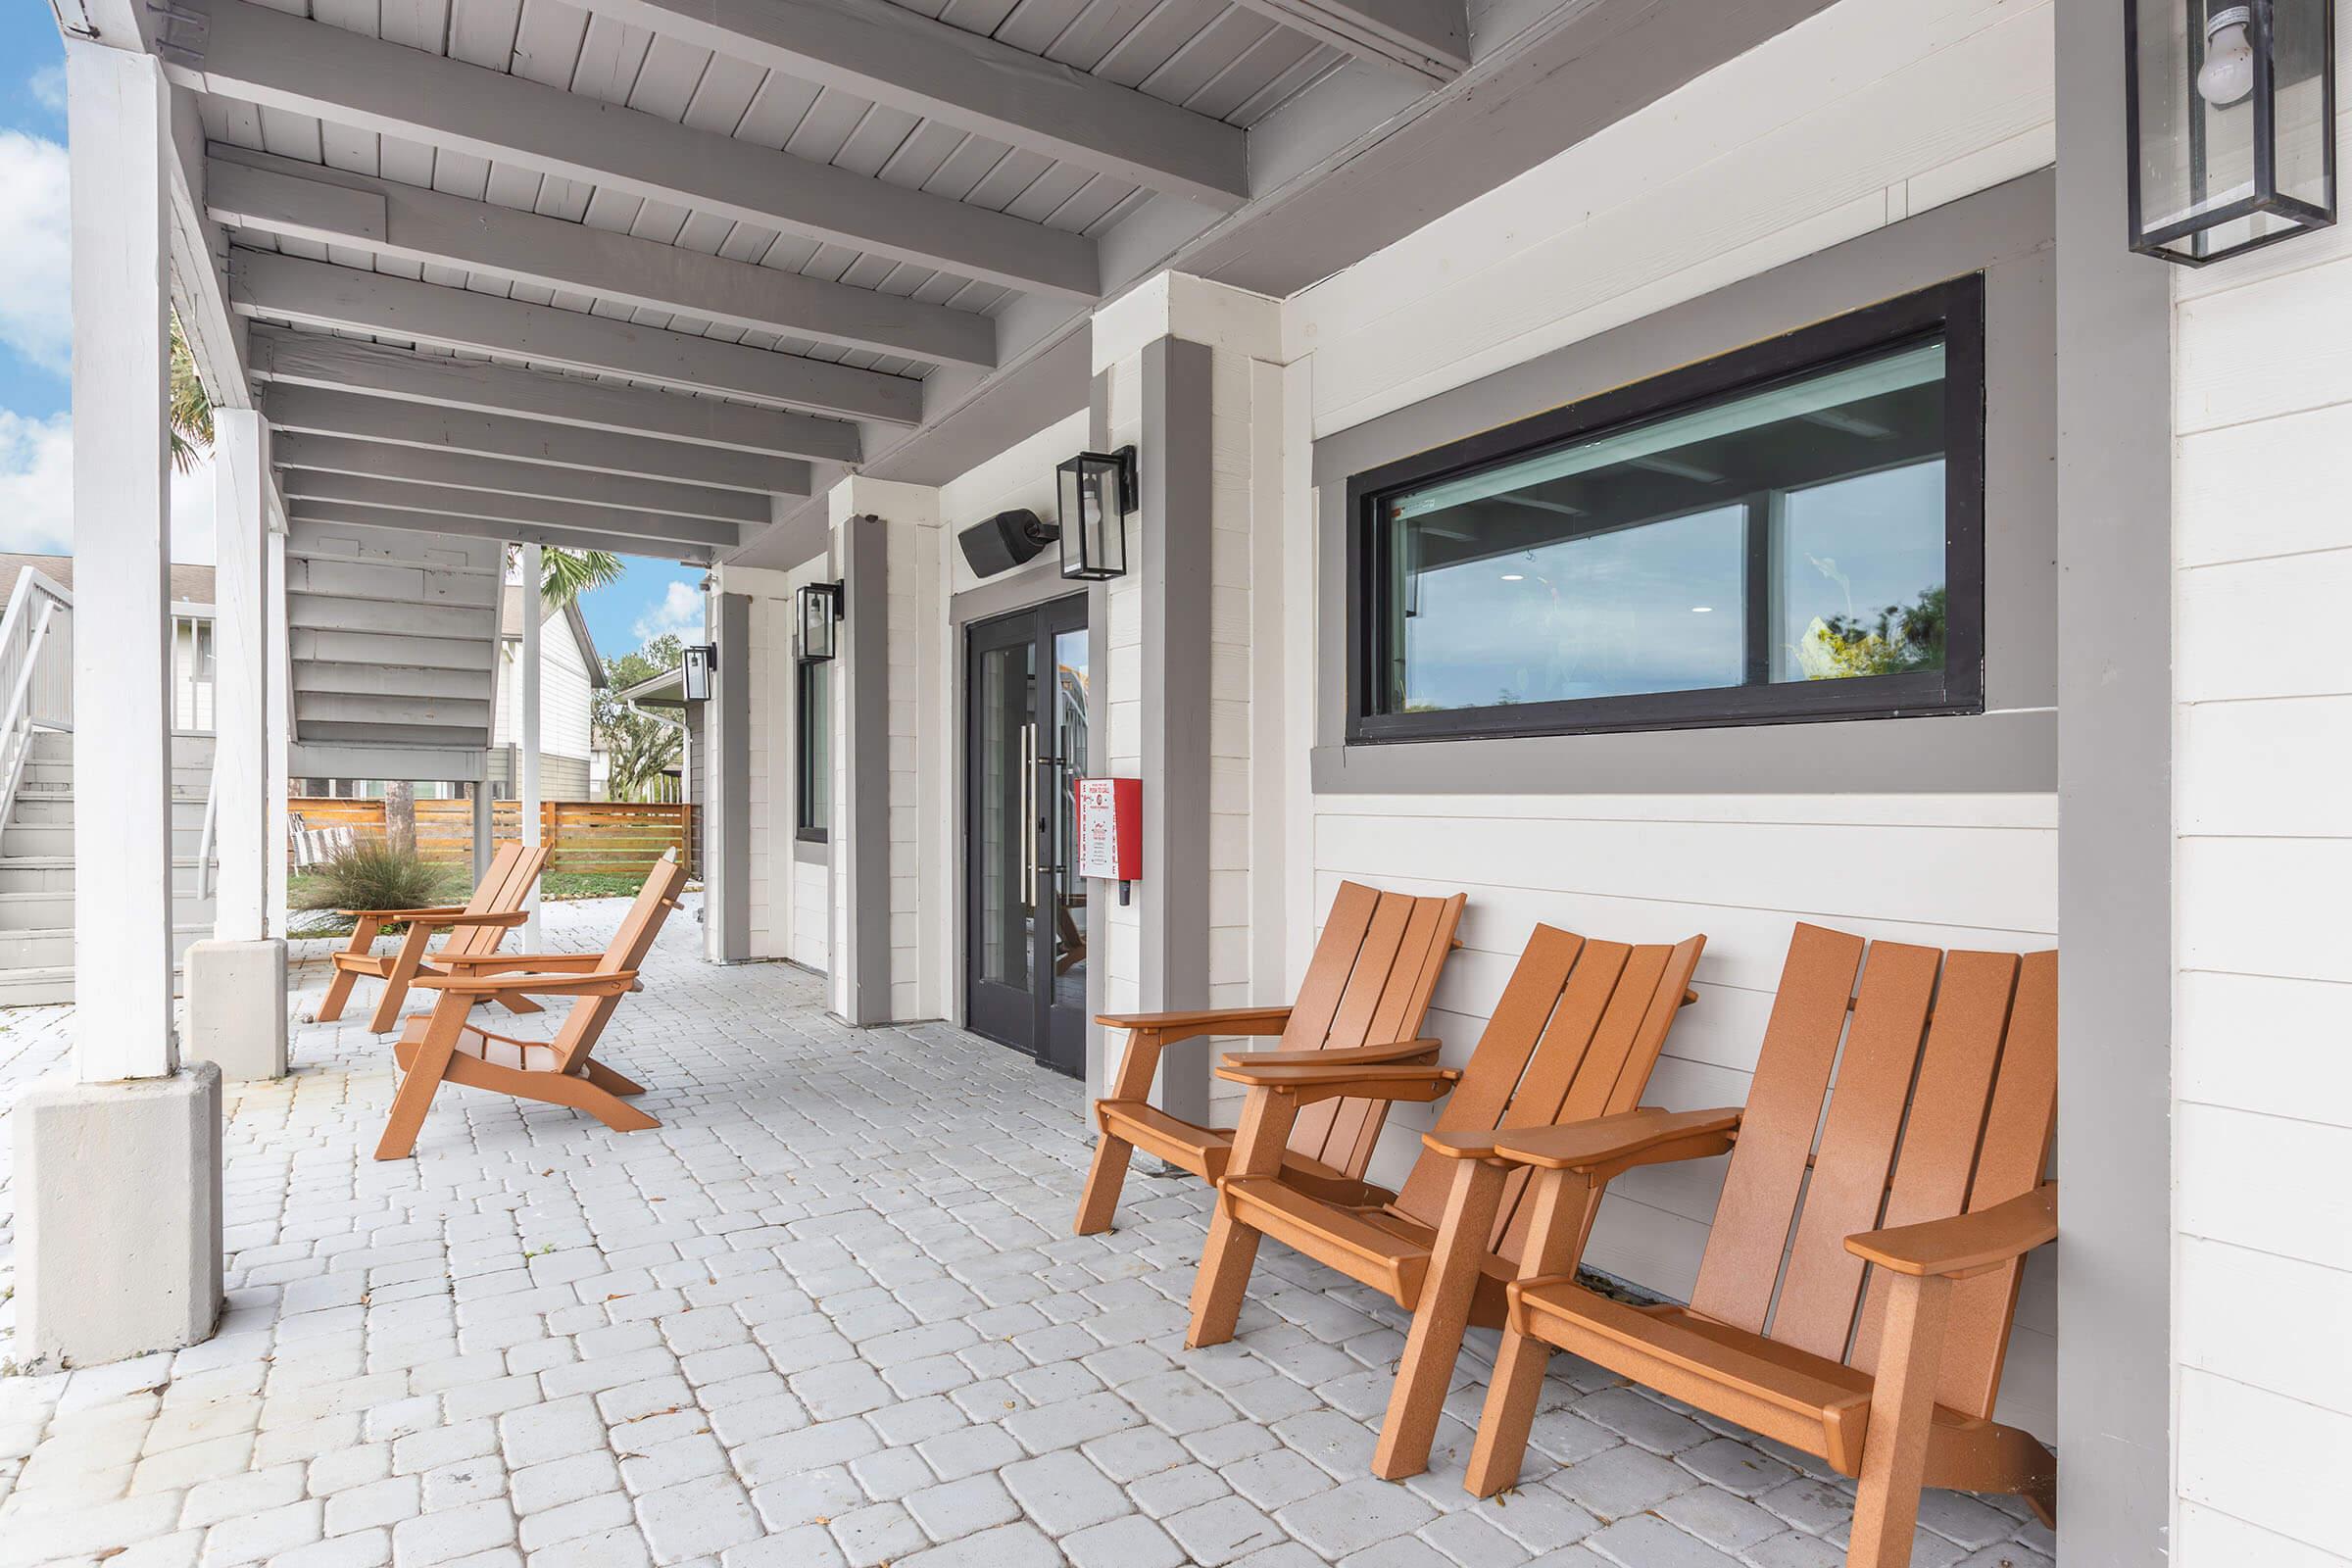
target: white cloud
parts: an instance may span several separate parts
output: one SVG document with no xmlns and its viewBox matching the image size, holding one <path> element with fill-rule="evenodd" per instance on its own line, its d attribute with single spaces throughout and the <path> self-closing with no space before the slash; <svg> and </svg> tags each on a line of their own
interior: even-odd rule
<svg viewBox="0 0 2352 1568">
<path fill-rule="evenodd" d="M 31 419 L 0 409 L 0 546 L 13 553 L 61 554 L 72 548 L 72 442 L 69 415 L 61 414 L 49 419 Z"/>
<path fill-rule="evenodd" d="M 31 94 L 35 101 L 51 111 L 61 114 L 66 113 L 68 104 L 65 66 L 60 62 L 42 68 L 33 73 L 28 83 Z"/>
<path fill-rule="evenodd" d="M 72 438 L 69 415 L 61 414 L 49 419 L 32 419 L 0 409 L 0 551 L 58 555 L 72 550 Z M 216 558 L 213 473 L 208 460 L 186 473 L 171 472 L 172 560 L 195 564 L 212 564 Z"/>
<path fill-rule="evenodd" d="M 0 128 L 0 342 L 39 367 L 64 374 L 71 366 L 71 287 L 68 159 L 62 143 Z"/>
<path fill-rule="evenodd" d="M 704 597 L 688 583 L 673 581 L 667 585 L 662 601 L 637 619 L 632 628 L 633 634 L 643 643 L 664 634 L 676 634 L 685 642 L 703 641 Z"/>
</svg>

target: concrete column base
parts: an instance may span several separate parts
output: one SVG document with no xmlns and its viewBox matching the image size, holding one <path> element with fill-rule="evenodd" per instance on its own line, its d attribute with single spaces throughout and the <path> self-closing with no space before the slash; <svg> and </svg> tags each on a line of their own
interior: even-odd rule
<svg viewBox="0 0 2352 1568">
<path fill-rule="evenodd" d="M 186 955 L 186 1027 L 181 1041 L 184 1056 L 217 1064 L 227 1081 L 281 1079 L 288 1070 L 288 1032 L 285 943 L 273 940 L 205 940 L 192 945 Z"/>
<path fill-rule="evenodd" d="M 196 1344 L 214 1333 L 222 1303 L 221 1075 L 217 1064 L 188 1063 L 171 1077 L 91 1084 L 53 1079 L 34 1084 L 15 1103 L 14 1192 L 17 1207 L 17 1359 L 24 1370 L 48 1370 L 97 1364 Z"/>
</svg>

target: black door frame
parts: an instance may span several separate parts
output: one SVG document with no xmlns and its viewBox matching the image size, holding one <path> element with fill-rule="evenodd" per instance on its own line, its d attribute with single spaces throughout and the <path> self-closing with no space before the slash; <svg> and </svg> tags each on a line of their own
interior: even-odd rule
<svg viewBox="0 0 2352 1568">
<path fill-rule="evenodd" d="M 1056 639 L 1088 628 L 1088 596 L 1081 592 L 973 622 L 963 627 L 964 797 L 962 851 L 964 931 L 962 976 L 966 1027 L 1031 1056 L 1042 1065 L 1074 1077 L 1084 1077 L 1087 1015 L 1083 996 L 1073 1004 L 1057 1000 L 1052 903 L 1037 896 L 1055 881 L 1065 848 L 1057 844 L 1059 792 L 1086 770 L 1086 758 L 1055 758 Z M 979 677 L 985 653 L 1024 645 L 1034 650 L 1029 720 L 1038 739 L 1028 764 L 1033 772 L 1027 868 L 1029 907 L 1029 985 L 1025 994 L 986 977 L 983 968 L 984 879 L 976 860 L 981 847 L 980 818 L 984 808 L 982 690 Z M 1081 933 L 1085 930 L 1085 912 L 1073 910 Z"/>
</svg>

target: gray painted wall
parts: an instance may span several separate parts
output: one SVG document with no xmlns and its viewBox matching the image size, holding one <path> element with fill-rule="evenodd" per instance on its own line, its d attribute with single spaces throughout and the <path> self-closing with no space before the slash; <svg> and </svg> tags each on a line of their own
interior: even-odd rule
<svg viewBox="0 0 2352 1568">
<path fill-rule="evenodd" d="M 1482 794 L 1817 792 L 1829 784 L 1857 792 L 2051 791 L 2057 783 L 2054 435 L 2050 355 L 2055 308 L 2054 179 L 2047 171 L 1952 203 L 1325 438 L 1314 445 L 1313 475 L 1318 491 L 1319 623 L 1317 735 L 1312 777 L 1317 793 L 1459 793 L 1472 778 Z M 1345 747 L 1345 686 L 1347 482 L 1352 473 L 1979 270 L 1986 276 L 1986 711 L 1984 715 Z"/>
<path fill-rule="evenodd" d="M 719 709 L 712 738 L 717 752 L 710 764 L 715 787 L 705 824 L 707 908 L 714 908 L 718 916 L 712 956 L 723 962 L 740 962 L 750 958 L 750 812 L 749 808 L 750 699 L 750 600 L 746 594 L 723 593 L 711 596 L 713 636 L 720 654 L 711 700 Z"/>
</svg>

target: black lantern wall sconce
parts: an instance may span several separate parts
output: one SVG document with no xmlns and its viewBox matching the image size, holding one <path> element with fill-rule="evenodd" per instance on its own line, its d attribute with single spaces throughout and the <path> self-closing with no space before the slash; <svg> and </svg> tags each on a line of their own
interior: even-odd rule
<svg viewBox="0 0 2352 1568">
<path fill-rule="evenodd" d="M 1127 569 L 1126 517 L 1139 506 L 1136 448 L 1130 444 L 1111 454 L 1082 453 L 1056 466 L 1061 576 L 1077 580 L 1108 580 L 1124 575 Z"/>
<path fill-rule="evenodd" d="M 800 628 L 800 662 L 805 663 L 829 662 L 837 655 L 837 625 L 846 615 L 844 585 L 841 581 L 804 584 L 798 591 L 797 601 Z"/>
<path fill-rule="evenodd" d="M 2201 266 L 2335 221 L 2333 0 L 2125 0 L 2132 249 L 2184 265 Z"/>
<path fill-rule="evenodd" d="M 709 701 L 711 695 L 713 675 L 717 666 L 717 649 L 715 644 L 685 645 L 682 651 L 682 679 L 684 699 L 691 703 Z"/>
</svg>

